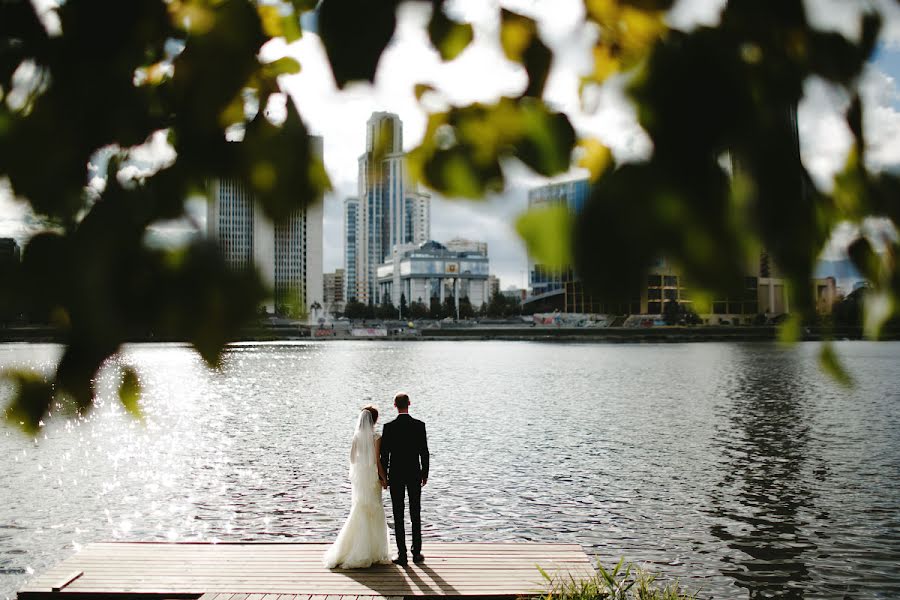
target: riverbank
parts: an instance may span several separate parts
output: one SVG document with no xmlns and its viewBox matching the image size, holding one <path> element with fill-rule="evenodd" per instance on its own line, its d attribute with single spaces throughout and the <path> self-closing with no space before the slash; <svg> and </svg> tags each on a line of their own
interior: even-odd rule
<svg viewBox="0 0 900 600">
<path fill-rule="evenodd" d="M 630 327 L 573 327 L 484 325 L 466 326 L 460 325 L 418 328 L 373 328 L 352 330 L 348 329 L 312 328 L 302 325 L 247 328 L 234 342 L 303 340 L 330 341 L 337 340 L 402 341 L 518 341 L 637 343 L 665 343 L 773 341 L 778 338 L 778 328 L 774 326 L 680 326 Z M 65 343 L 65 333 L 51 327 L 17 327 L 0 329 L 0 342 Z M 857 327 L 828 328 L 824 327 L 804 327 L 801 332 L 801 341 L 842 340 L 863 340 L 862 328 Z M 181 340 L 149 336 L 131 338 L 131 342 L 177 342 Z M 900 340 L 900 329 L 889 329 L 882 332 L 882 341 Z"/>
</svg>

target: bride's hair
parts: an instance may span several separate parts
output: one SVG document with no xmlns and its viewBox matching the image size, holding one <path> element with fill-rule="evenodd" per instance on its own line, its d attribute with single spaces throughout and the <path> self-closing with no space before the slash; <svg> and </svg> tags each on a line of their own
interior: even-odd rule
<svg viewBox="0 0 900 600">
<path fill-rule="evenodd" d="M 370 412 L 372 416 L 372 418 L 373 424 L 377 422 L 378 416 L 379 413 L 377 408 L 371 405 L 367 405 L 361 410 L 366 410 Z"/>
</svg>

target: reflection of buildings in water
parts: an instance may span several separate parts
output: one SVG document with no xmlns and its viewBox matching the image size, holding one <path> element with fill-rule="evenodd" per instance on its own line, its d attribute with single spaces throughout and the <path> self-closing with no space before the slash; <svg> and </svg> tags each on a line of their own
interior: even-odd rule
<svg viewBox="0 0 900 600">
<path fill-rule="evenodd" d="M 723 478 L 710 492 L 713 515 L 721 523 L 711 528 L 711 534 L 736 552 L 724 555 L 721 573 L 734 579 L 737 585 L 748 590 L 751 598 L 764 597 L 800 598 L 804 597 L 803 582 L 810 580 L 806 558 L 817 546 L 804 529 L 808 522 L 804 514 L 814 509 L 814 497 L 802 474 L 811 468 L 811 458 L 808 453 L 808 416 L 803 407 L 808 398 L 796 366 L 789 355 L 773 354 L 769 348 L 743 349 L 744 357 L 734 377 L 722 379 L 729 385 L 716 396 L 733 399 L 719 409 L 723 422 L 717 440 Z"/>
</svg>

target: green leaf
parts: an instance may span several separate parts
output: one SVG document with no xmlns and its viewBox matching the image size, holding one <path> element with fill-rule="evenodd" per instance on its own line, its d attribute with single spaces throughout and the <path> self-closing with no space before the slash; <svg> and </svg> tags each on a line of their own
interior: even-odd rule
<svg viewBox="0 0 900 600">
<path fill-rule="evenodd" d="M 529 253 L 535 260 L 548 268 L 555 269 L 561 269 L 571 264 L 571 246 L 573 222 L 573 217 L 566 206 L 556 206 L 537 208 L 529 210 L 518 218 L 516 224 L 516 230 L 525 241 Z"/>
<path fill-rule="evenodd" d="M 778 332 L 778 339 L 781 344 L 792 344 L 801 340 L 803 322 L 801 314 L 795 313 L 789 315 L 782 323 L 779 327 Z"/>
<path fill-rule="evenodd" d="M 429 84 L 420 84 L 422 83 L 414 85 L 414 93 L 416 97 L 417 101 L 421 101 L 422 97 L 427 93 L 436 91 L 436 89 L 433 85 Z"/>
<path fill-rule="evenodd" d="M 501 191 L 505 182 L 499 161 L 514 156 L 540 174 L 551 176 L 568 170 L 575 141 L 574 129 L 564 114 L 551 111 L 540 100 L 525 98 L 501 98 L 496 104 L 488 105 L 478 103 L 431 115 L 422 144 L 408 155 L 408 166 L 411 179 L 423 182 L 431 188 L 451 196 L 479 198 L 489 191 Z"/>
<path fill-rule="evenodd" d="M 837 382 L 843 386 L 850 387 L 854 384 L 849 374 L 842 365 L 834 350 L 833 344 L 829 342 L 825 342 L 822 346 L 819 355 L 819 363 L 823 370 L 827 373 Z"/>
<path fill-rule="evenodd" d="M 136 371 L 131 366 L 124 369 L 122 380 L 118 392 L 119 398 L 123 406 L 129 414 L 133 417 L 140 420 L 143 416 L 140 401 L 142 391 L 142 387 Z"/>
<path fill-rule="evenodd" d="M 241 179 L 249 185 L 256 198 L 272 221 L 279 222 L 312 203 L 321 202 L 324 193 L 330 186 L 323 164 L 320 151 L 315 146 L 317 142 L 308 133 L 293 102 L 288 98 L 286 118 L 281 125 L 274 125 L 260 112 L 247 126 L 244 140 L 237 149 Z"/>
<path fill-rule="evenodd" d="M 5 411 L 5 418 L 8 423 L 19 428 L 27 434 L 34 435 L 38 433 L 49 410 L 52 402 L 54 393 L 52 384 L 39 374 L 31 371 L 8 371 L 3 374 L 3 378 L 11 381 L 15 388 L 12 401 Z"/>
<path fill-rule="evenodd" d="M 428 28 L 429 37 L 432 44 L 439 52 L 443 61 L 450 61 L 454 59 L 466 48 L 473 38 L 473 27 L 467 23 L 459 23 L 448 18 L 442 8 L 443 2 L 434 6 Z"/>
<path fill-rule="evenodd" d="M 310 11 L 315 9 L 318 4 L 318 0 L 291 0 L 291 4 L 293 5 L 295 11 L 299 13 Z"/>
<path fill-rule="evenodd" d="M 552 60 L 552 51 L 541 41 L 535 20 L 502 8 L 501 13 L 500 42 L 505 54 L 508 59 L 523 65 L 528 75 L 529 83 L 523 95 L 538 98 L 542 96 Z"/>
<path fill-rule="evenodd" d="M 282 35 L 287 43 L 291 43 L 299 40 L 302 36 L 302 31 L 299 20 L 295 14 L 290 14 L 282 17 Z"/>
<path fill-rule="evenodd" d="M 373 82 L 380 57 L 393 35 L 396 25 L 396 2 L 389 0 L 323 0 L 318 10 L 318 21 L 319 33 L 325 48 L 337 86 L 342 89 L 349 82 L 359 80 Z"/>
<path fill-rule="evenodd" d="M 265 77 L 272 78 L 282 75 L 298 74 L 301 70 L 301 65 L 296 59 L 289 57 L 283 57 L 269 63 L 265 63 L 262 67 L 263 72 Z"/>
</svg>

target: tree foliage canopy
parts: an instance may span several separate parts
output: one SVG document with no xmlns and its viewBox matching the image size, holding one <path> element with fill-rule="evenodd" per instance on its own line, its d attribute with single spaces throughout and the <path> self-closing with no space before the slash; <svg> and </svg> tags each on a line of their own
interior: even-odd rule
<svg viewBox="0 0 900 600">
<path fill-rule="evenodd" d="M 267 293 L 254 272 L 234 273 L 207 241 L 179 250 L 159 250 L 144 242 L 149 224 L 185 215 L 185 201 L 213 178 L 238 178 L 248 187 L 267 214 L 277 221 L 321 197 L 329 182 L 294 102 L 288 97 L 283 120 L 266 115 L 265 106 L 282 92 L 278 76 L 301 68 L 292 58 L 262 63 L 259 49 L 273 37 L 294 41 L 302 35 L 299 14 L 315 8 L 314 0 L 68 0 L 57 9 L 58 30 L 45 26 L 29 0 L 0 1 L 0 175 L 31 208 L 56 226 L 28 241 L 21 266 L 2 292 L 66 331 L 65 352 L 52 381 L 15 373 L 19 393 L 6 415 L 33 432 L 56 399 L 71 401 L 79 411 L 90 408 L 98 369 L 130 336 L 151 333 L 188 340 L 210 365 L 217 365 L 224 346 Z M 660 255 L 671 259 L 695 289 L 718 295 L 732 291 L 752 255 L 764 247 L 787 276 L 800 315 L 814 310 L 806 282 L 834 224 L 878 215 L 900 223 L 900 178 L 867 170 L 858 77 L 878 42 L 881 20 L 874 8 L 863 16 L 858 41 L 811 27 L 802 0 L 729 0 L 718 24 L 685 32 L 668 29 L 664 17 L 673 0 L 584 0 L 586 21 L 598 31 L 591 70 L 579 84 L 585 96 L 615 73 L 629 74 L 629 96 L 654 147 L 646 161 L 619 165 L 596 139 L 579 139 L 568 117 L 542 101 L 544 87 L 554 56 L 532 18 L 500 9 L 499 41 L 507 58 L 522 65 L 528 81 L 521 95 L 431 113 L 422 143 L 409 155 L 409 171 L 416 180 L 447 196 L 476 198 L 505 187 L 502 163 L 514 158 L 545 177 L 563 173 L 576 162 L 592 171 L 593 193 L 580 219 L 526 215 L 519 228 L 531 249 L 548 264 L 571 262 L 595 294 L 612 298 L 630 291 Z M 373 81 L 381 55 L 395 31 L 397 0 L 323 0 L 317 8 L 320 34 L 338 87 L 357 80 Z M 809 76 L 818 76 L 844 88 L 852 101 L 845 117 L 856 142 L 832 191 L 816 189 L 799 157 L 795 111 Z M 870 336 L 897 310 L 900 287 L 896 242 L 880 253 L 862 236 L 851 245 L 851 258 L 873 285 L 865 321 Z M 428 36 L 444 61 L 454 60 L 473 38 L 472 26 L 454 20 L 441 0 L 432 0 Z M 121 168 L 156 132 L 163 132 L 175 151 L 175 159 L 144 178 L 126 179 Z M 98 196 L 87 189 L 87 164 L 101 150 L 113 148 L 106 187 Z M 124 373 L 121 397 L 136 412 L 139 382 L 133 373 Z"/>
</svg>

